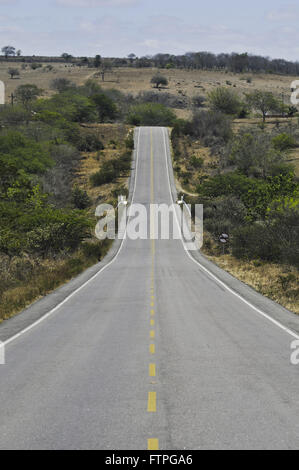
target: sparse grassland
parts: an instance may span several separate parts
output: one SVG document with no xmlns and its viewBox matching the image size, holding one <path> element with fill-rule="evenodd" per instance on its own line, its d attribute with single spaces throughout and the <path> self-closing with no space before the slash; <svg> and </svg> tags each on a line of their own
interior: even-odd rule
<svg viewBox="0 0 299 470">
<path fill-rule="evenodd" d="M 58 63 L 52 64 L 53 69 L 46 69 L 50 64 L 40 64 L 43 66 L 34 70 L 33 70 L 29 64 L 25 64 L 27 68 L 22 68 L 22 63 L 17 63 L 15 67 L 20 70 L 20 76 L 11 80 L 8 73 L 9 68 L 11 68 L 11 64 L 3 62 L 0 62 L 0 79 L 6 84 L 6 101 L 10 102 L 11 93 L 14 93 L 18 86 L 28 84 L 33 84 L 43 90 L 44 97 L 51 96 L 54 92 L 51 87 L 52 81 L 56 78 L 65 78 L 71 81 L 77 85 L 81 85 L 92 76 L 94 72 L 92 70 L 85 67 L 81 67 Z"/>
<path fill-rule="evenodd" d="M 104 162 L 110 161 L 116 158 L 125 151 L 125 141 L 127 136 L 131 129 L 130 127 L 122 124 L 96 124 L 92 125 L 88 125 L 83 128 L 85 133 L 93 132 L 104 143 L 104 150 L 96 152 L 83 153 L 81 160 L 75 175 L 74 183 L 87 192 L 93 203 L 93 207 L 99 203 L 105 201 L 110 201 L 115 203 L 117 199 L 117 193 L 123 189 L 124 196 L 128 188 L 128 176 L 121 176 L 114 182 L 96 187 L 91 184 L 90 178 L 94 174 L 103 166 Z"/>
<path fill-rule="evenodd" d="M 13 64 L 0 62 L 0 79 L 6 83 L 6 98 L 19 86 L 27 83 L 34 84 L 43 89 L 46 95 L 52 94 L 50 83 L 56 78 L 67 78 L 77 85 L 81 85 L 87 80 L 92 78 L 105 89 L 113 88 L 124 93 L 129 93 L 135 96 L 141 92 L 153 90 L 151 79 L 158 69 L 154 68 L 133 68 L 126 67 L 114 68 L 107 73 L 103 82 L 99 72 L 92 68 L 73 66 L 69 64 L 54 63 L 52 71 L 47 69 L 48 64 L 43 63 L 41 68 L 32 71 L 29 63 L 24 70 L 19 62 L 15 67 L 20 69 L 20 78 L 10 79 L 8 71 Z M 241 94 L 255 89 L 270 91 L 287 100 L 290 95 L 291 83 L 298 77 L 270 74 L 254 74 L 250 73 L 236 74 L 230 72 L 171 69 L 162 72 L 168 81 L 168 85 L 162 88 L 160 93 L 167 92 L 182 98 L 186 97 L 190 99 L 197 95 L 207 96 L 209 92 L 220 86 L 231 88 Z M 190 110 L 184 110 L 177 108 L 178 117 L 190 117 Z"/>
</svg>

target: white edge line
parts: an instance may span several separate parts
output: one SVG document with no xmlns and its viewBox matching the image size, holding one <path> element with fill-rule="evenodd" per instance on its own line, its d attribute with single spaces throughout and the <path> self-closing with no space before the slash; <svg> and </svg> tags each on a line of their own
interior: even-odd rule
<svg viewBox="0 0 299 470">
<path fill-rule="evenodd" d="M 105 270 L 115 262 L 119 255 L 123 247 L 124 242 L 127 237 L 124 237 L 118 250 L 116 254 L 110 262 L 101 269 L 87 281 L 74 291 L 55 307 L 36 321 L 18 333 L 2 343 L 2 345 L 6 346 L 19 338 L 40 324 L 56 312 L 60 308 L 66 303 L 74 296 L 84 288 L 96 278 Z M 137 185 L 137 179 L 139 158 L 139 154 L 140 134 L 141 129 L 139 128 L 137 143 L 136 156 L 135 175 L 134 187 L 132 197 L 132 204 L 133 202 Z"/>
<path fill-rule="evenodd" d="M 294 338 L 299 340 L 299 335 L 290 329 L 286 327 L 281 323 L 270 316 L 258 308 L 248 301 L 242 296 L 236 292 L 232 289 L 198 261 L 192 257 L 188 250 L 182 237 L 180 237 L 185 252 L 192 262 L 196 264 L 205 272 L 222 286 L 228 291 L 242 301 L 247 305 L 253 309 L 259 314 L 290 335 Z M 170 148 L 167 152 L 166 139 L 164 134 L 168 132 L 166 128 L 162 128 L 163 137 L 164 141 L 166 166 L 167 170 L 169 188 L 171 197 L 174 205 L 175 203 L 173 198 L 173 194 L 171 188 L 170 180 L 169 163 L 171 162 L 170 153 Z M 176 211 L 174 211 L 177 224 L 179 225 L 178 219 Z"/>
</svg>

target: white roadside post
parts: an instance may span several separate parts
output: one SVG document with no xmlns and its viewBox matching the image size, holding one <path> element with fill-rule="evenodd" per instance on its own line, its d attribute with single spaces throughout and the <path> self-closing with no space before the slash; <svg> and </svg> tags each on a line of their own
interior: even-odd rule
<svg viewBox="0 0 299 470">
<path fill-rule="evenodd" d="M 126 197 L 121 195 L 118 199 L 118 204 L 117 209 L 118 207 L 118 238 L 119 240 L 123 240 L 126 236 L 127 222 L 127 210 L 128 202 L 126 199 Z"/>
<path fill-rule="evenodd" d="M 0 365 L 5 365 L 5 345 L 4 343 L 0 341 Z"/>
<path fill-rule="evenodd" d="M 3 81 L 0 81 L 0 105 L 4 105 L 5 103 L 5 85 Z"/>
</svg>

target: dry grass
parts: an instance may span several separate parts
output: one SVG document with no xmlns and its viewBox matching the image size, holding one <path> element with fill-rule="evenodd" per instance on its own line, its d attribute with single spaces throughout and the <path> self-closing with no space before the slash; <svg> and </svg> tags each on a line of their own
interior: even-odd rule
<svg viewBox="0 0 299 470">
<path fill-rule="evenodd" d="M 69 65 L 59 64 L 53 64 L 53 71 L 47 71 L 44 67 L 49 64 L 43 64 L 43 68 L 32 70 L 29 65 L 25 70 L 21 70 L 21 64 L 8 63 L 0 62 L 0 78 L 5 84 L 6 101 L 9 102 L 11 93 L 15 91 L 18 86 L 26 84 L 35 84 L 44 91 L 43 97 L 49 96 L 54 93 L 51 89 L 51 82 L 56 78 L 67 78 L 77 85 L 81 85 L 93 75 L 93 71 L 84 67 L 73 67 Z M 8 68 L 17 68 L 20 72 L 20 76 L 11 80 L 8 72 Z"/>
<path fill-rule="evenodd" d="M 2 281 L 4 277 L 10 277 L 11 287 L 9 284 L 1 296 L 0 311 L 0 323 L 9 318 L 15 315 L 35 301 L 51 292 L 77 275 L 100 260 L 93 256 L 86 256 L 80 249 L 77 252 L 67 258 L 42 260 L 37 258 L 31 260 L 32 268 L 30 275 L 26 272 L 23 280 L 16 279 L 12 268 L 13 264 L 17 262 L 19 266 L 18 277 L 21 275 L 21 266 L 24 265 L 24 258 L 16 258 L 10 261 L 6 273 L 0 272 L 0 280 Z M 102 249 L 101 258 L 105 256 L 111 244 L 110 240 L 109 243 L 103 244 Z M 3 257 L 0 262 L 3 266 Z"/>
<path fill-rule="evenodd" d="M 99 201 L 103 202 L 107 202 L 114 199 L 113 192 L 121 187 L 128 187 L 128 177 L 120 178 L 115 182 L 97 187 L 93 187 L 90 182 L 90 176 L 100 170 L 101 166 L 104 161 L 110 160 L 115 158 L 125 151 L 125 140 L 130 130 L 130 127 L 122 124 L 95 124 L 93 125 L 84 126 L 87 132 L 94 132 L 104 144 L 105 148 L 104 150 L 97 153 L 86 153 L 82 154 L 82 158 L 79 166 L 76 172 L 75 184 L 79 185 L 80 188 L 85 189 L 93 202 L 94 207 Z"/>
<path fill-rule="evenodd" d="M 299 272 L 294 268 L 277 264 L 255 261 L 250 261 L 238 260 L 231 255 L 217 256 L 206 255 L 207 257 L 217 265 L 265 296 L 277 302 L 294 313 L 299 314 Z"/>
<path fill-rule="evenodd" d="M 161 70 L 162 74 L 167 77 L 169 84 L 165 89 L 170 93 L 191 97 L 198 94 L 205 96 L 214 88 L 220 86 L 229 86 L 241 93 L 257 88 L 263 90 L 271 91 L 281 96 L 284 94 L 286 96 L 290 95 L 291 82 L 297 77 L 263 74 L 239 74 L 227 73 L 219 71 L 209 71 L 181 70 L 173 69 L 171 70 Z M 131 93 L 135 95 L 141 91 L 150 90 L 152 87 L 150 81 L 157 69 L 147 68 L 142 69 L 128 68 L 114 69 L 114 72 L 109 81 L 105 82 L 102 86 L 111 88 L 111 86 L 127 93 Z M 246 78 L 251 78 L 252 83 L 247 83 Z M 227 85 L 228 81 L 232 85 Z"/>
<path fill-rule="evenodd" d="M 174 167 L 178 191 L 183 192 L 192 196 L 196 196 L 196 188 L 198 185 L 201 178 L 205 176 L 209 176 L 215 174 L 219 165 L 219 159 L 214 155 L 212 155 L 210 148 L 203 146 L 199 140 L 194 141 L 190 136 L 182 136 L 179 141 L 178 146 L 180 153 L 180 157 L 175 160 Z M 203 161 L 203 165 L 201 169 L 195 169 L 190 163 L 190 159 L 192 156 L 199 158 Z"/>
<path fill-rule="evenodd" d="M 41 68 L 34 71 L 29 66 L 23 71 L 20 63 L 10 63 L 0 62 L 0 79 L 6 83 L 6 96 L 8 100 L 10 95 L 19 85 L 30 83 L 35 84 L 45 91 L 45 96 L 51 94 L 50 85 L 53 79 L 59 77 L 67 78 L 79 85 L 83 84 L 87 79 L 92 78 L 98 82 L 103 88 L 114 88 L 125 93 L 136 95 L 140 92 L 152 90 L 151 78 L 158 70 L 153 68 L 114 68 L 107 74 L 104 83 L 95 69 L 55 63 L 52 71 L 46 71 L 46 64 Z M 225 86 L 236 90 L 240 95 L 254 89 L 259 89 L 273 92 L 280 97 L 284 97 L 287 103 L 292 81 L 298 77 L 266 74 L 237 74 L 218 71 L 174 70 L 161 70 L 162 74 L 168 78 L 169 85 L 162 90 L 179 96 L 191 98 L 199 94 L 206 97 L 209 92 L 218 86 Z M 9 79 L 8 71 L 11 67 L 20 69 L 21 78 Z M 187 109 L 177 109 L 176 112 L 179 118 L 189 118 L 191 111 Z M 249 77 L 252 83 L 246 82 Z"/>
</svg>

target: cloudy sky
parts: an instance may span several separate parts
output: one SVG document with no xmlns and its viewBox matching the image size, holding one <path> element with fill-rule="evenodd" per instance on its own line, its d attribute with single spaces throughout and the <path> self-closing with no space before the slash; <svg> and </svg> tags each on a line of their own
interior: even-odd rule
<svg viewBox="0 0 299 470">
<path fill-rule="evenodd" d="M 93 56 L 97 54 L 122 57 L 134 52 L 138 56 L 162 52 L 180 54 L 189 51 L 209 50 L 215 52 L 250 52 L 277 58 L 299 60 L 299 3 L 281 0 L 252 0 L 248 2 L 237 0 L 38 0 L 0 0 L 0 46 L 11 45 L 21 49 L 24 54 L 49 55 L 60 55 L 63 51 L 78 56 Z"/>
</svg>

